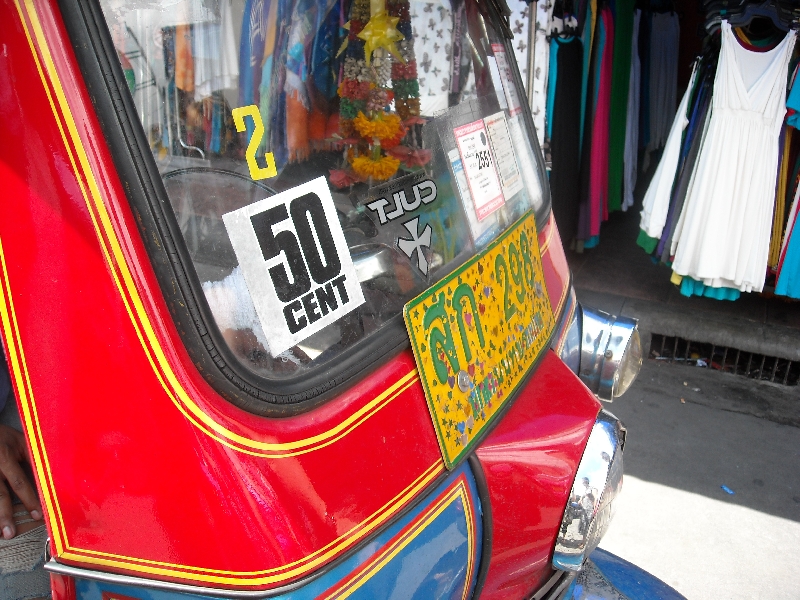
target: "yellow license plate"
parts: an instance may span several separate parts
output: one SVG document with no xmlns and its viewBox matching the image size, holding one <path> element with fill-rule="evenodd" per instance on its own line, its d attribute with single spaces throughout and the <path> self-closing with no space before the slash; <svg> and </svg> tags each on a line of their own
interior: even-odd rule
<svg viewBox="0 0 800 600">
<path fill-rule="evenodd" d="M 470 451 L 480 433 L 487 428 L 507 402 L 545 348 L 554 327 L 554 318 L 544 280 L 534 216 L 530 211 L 483 251 L 405 306 L 404 315 L 414 354 L 445 463 L 450 469 Z"/>
</svg>

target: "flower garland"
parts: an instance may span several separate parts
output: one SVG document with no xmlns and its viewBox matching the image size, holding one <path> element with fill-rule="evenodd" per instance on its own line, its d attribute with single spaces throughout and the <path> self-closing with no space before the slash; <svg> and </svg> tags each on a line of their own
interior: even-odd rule
<svg viewBox="0 0 800 600">
<path fill-rule="evenodd" d="M 331 171 L 331 182 L 342 187 L 358 181 L 384 181 L 394 176 L 403 163 L 408 169 L 422 166 L 430 160 L 430 153 L 416 151 L 400 144 L 412 137 L 408 135 L 412 128 L 421 128 L 417 66 L 413 48 L 413 34 L 410 21 L 409 0 L 353 0 L 347 25 L 348 36 L 340 51 L 345 53 L 338 92 L 340 97 L 339 120 L 339 136 L 345 144 L 345 159 L 348 169 Z M 390 112 L 389 107 L 394 101 L 396 113 Z"/>
</svg>

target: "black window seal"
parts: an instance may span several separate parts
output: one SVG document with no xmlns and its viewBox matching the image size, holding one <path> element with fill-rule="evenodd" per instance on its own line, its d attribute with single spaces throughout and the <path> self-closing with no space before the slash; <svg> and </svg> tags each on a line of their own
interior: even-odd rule
<svg viewBox="0 0 800 600">
<path fill-rule="evenodd" d="M 286 417 L 309 410 L 342 391 L 343 386 L 355 384 L 368 370 L 372 370 L 410 345 L 401 314 L 387 321 L 381 331 L 358 342 L 336 359 L 336 366 L 323 365 L 292 378 L 272 379 L 261 377 L 244 367 L 228 347 L 211 313 L 181 234 L 163 183 L 142 128 L 98 0 L 58 0 L 60 11 L 88 92 L 163 295 L 177 329 L 193 363 L 203 377 L 222 397 L 243 410 L 262 416 Z"/>
</svg>

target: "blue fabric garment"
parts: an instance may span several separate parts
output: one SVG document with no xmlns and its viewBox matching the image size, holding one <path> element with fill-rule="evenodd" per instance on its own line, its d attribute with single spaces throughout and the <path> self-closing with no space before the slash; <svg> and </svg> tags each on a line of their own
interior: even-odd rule
<svg viewBox="0 0 800 600">
<path fill-rule="evenodd" d="M 245 106 L 258 103 L 259 86 L 261 82 L 262 64 L 267 28 L 267 21 L 269 3 L 262 0 L 247 0 L 244 9 L 240 42 L 239 65 L 239 106 Z"/>
<path fill-rule="evenodd" d="M 685 275 L 681 282 L 680 293 L 685 296 L 690 297 L 694 295 L 707 297 L 719 300 L 727 300 L 732 301 L 736 300 L 740 297 L 741 293 L 738 289 L 721 287 L 720 288 L 707 286 L 701 282 Z"/>
<path fill-rule="evenodd" d="M 791 233 L 782 264 L 775 290 L 775 294 L 800 299 L 800 235 L 795 235 L 796 224 Z"/>
<path fill-rule="evenodd" d="M 215 94 L 213 106 L 212 115 L 210 151 L 214 153 L 219 154 L 221 150 L 221 141 L 223 122 L 223 99 L 220 94 Z"/>
<path fill-rule="evenodd" d="M 548 85 L 546 103 L 546 139 L 552 140 L 553 119 L 557 79 L 557 70 L 558 38 L 554 37 L 550 42 L 550 50 L 548 80 Z"/>
<path fill-rule="evenodd" d="M 787 98 L 786 107 L 790 109 L 797 111 L 797 114 L 794 114 L 788 117 L 787 122 L 793 127 L 800 129 L 800 86 L 796 79 Z"/>
</svg>

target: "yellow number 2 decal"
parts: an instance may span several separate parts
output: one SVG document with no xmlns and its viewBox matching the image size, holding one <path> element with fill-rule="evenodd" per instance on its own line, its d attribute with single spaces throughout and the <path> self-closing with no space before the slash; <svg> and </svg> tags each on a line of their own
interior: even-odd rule
<svg viewBox="0 0 800 600">
<path fill-rule="evenodd" d="M 232 114 L 237 132 L 242 132 L 246 131 L 245 119 L 246 115 L 252 118 L 254 126 L 253 134 L 249 141 L 246 151 L 246 159 L 248 164 L 250 175 L 253 180 L 259 180 L 277 176 L 277 171 L 273 153 L 269 152 L 265 154 L 266 166 L 265 168 L 260 167 L 257 161 L 256 154 L 264 134 L 264 127 L 258 107 L 255 105 L 250 105 L 233 109 Z"/>
</svg>

